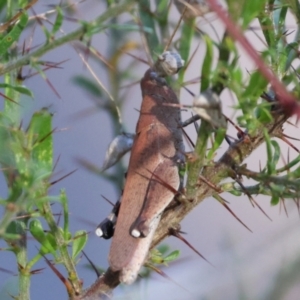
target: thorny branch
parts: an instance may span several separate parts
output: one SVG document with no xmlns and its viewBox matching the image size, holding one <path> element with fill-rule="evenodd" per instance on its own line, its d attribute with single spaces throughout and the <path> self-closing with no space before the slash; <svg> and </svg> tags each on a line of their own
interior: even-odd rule
<svg viewBox="0 0 300 300">
<path fill-rule="evenodd" d="M 265 141 L 265 137 L 261 126 L 249 136 L 245 132 L 237 142 L 231 144 L 222 157 L 216 162 L 210 162 L 208 166 L 202 161 L 205 154 L 206 146 L 199 145 L 201 153 L 193 164 L 195 166 L 193 170 L 190 169 L 188 173 L 188 181 L 184 195 L 180 195 L 171 203 L 162 216 L 160 224 L 155 234 L 151 247 L 152 249 L 165 238 L 170 235 L 170 229 L 176 230 L 180 230 L 180 223 L 188 214 L 192 210 L 205 199 L 218 193 L 223 192 L 219 185 L 223 179 L 230 177 L 235 179 L 237 175 L 255 178 L 259 178 L 259 173 L 251 172 L 240 166 L 245 159 L 259 146 Z M 69 34 L 55 40 L 51 43 L 44 45 L 35 51 L 24 56 L 12 63 L 0 66 L 0 75 L 4 74 L 10 71 L 31 63 L 31 61 L 43 55 L 50 50 L 71 41 L 82 38 L 86 32 L 86 27 L 84 25 L 75 31 Z M 109 298 L 113 289 L 119 285 L 119 273 L 108 269 L 105 274 L 99 277 L 97 281 L 80 295 L 70 295 L 71 299 L 104 299 Z M 288 113 L 285 115 L 281 112 L 273 112 L 273 121 L 264 126 L 271 137 L 278 137 L 282 136 L 282 126 L 288 118 L 288 114 L 295 108 L 296 103 L 294 98 L 282 91 L 283 86 L 278 80 L 274 82 L 275 75 L 270 80 L 273 84 L 274 90 L 288 103 L 282 103 L 282 110 Z M 127 0 L 122 4 L 116 6 L 91 23 L 91 26 L 97 26 L 113 16 L 117 15 L 124 9 L 128 10 L 128 6 L 134 4 L 134 0 Z M 261 71 L 267 77 L 270 75 L 266 69 L 259 60 L 258 65 Z M 259 185 L 246 188 L 250 195 L 259 190 Z M 204 137 L 200 134 L 198 137 L 198 142 L 206 143 L 208 136 Z M 239 37 L 233 34 L 235 27 L 231 27 L 231 33 L 238 41 Z M 269 181 L 276 181 L 278 178 L 269 177 Z M 205 121 L 200 125 L 205 127 Z M 223 15 L 218 14 L 221 19 Z M 218 8 L 214 9 L 218 13 Z M 281 182 L 284 177 L 280 177 Z M 205 177 L 205 181 L 200 179 Z M 240 192 L 245 192 L 242 188 Z M 216 2 L 211 0 L 210 3 Z"/>
<path fill-rule="evenodd" d="M 73 41 L 83 39 L 83 38 L 87 32 L 87 25 L 85 24 L 74 31 L 61 37 L 56 39 L 50 43 L 47 43 L 39 48 L 33 52 L 28 53 L 28 54 L 23 56 L 17 60 L 12 62 L 5 65 L 0 65 L 0 76 L 19 68 L 26 65 L 30 65 L 34 61 L 48 52 L 60 46 Z M 123 11 L 127 11 L 135 4 L 135 0 L 126 0 L 121 4 L 114 6 L 110 8 L 98 18 L 91 22 L 90 22 L 88 26 L 91 28 L 101 25 L 106 21 L 118 15 Z"/>
<path fill-rule="evenodd" d="M 220 159 L 212 165 L 204 167 L 201 175 L 209 182 L 217 186 L 221 183 L 222 180 L 235 174 L 235 169 L 242 164 L 245 159 L 258 147 L 265 141 L 264 138 L 263 131 L 258 129 L 255 135 L 251 136 L 243 137 L 238 141 L 230 145 L 228 149 Z M 215 189 L 214 189 L 199 179 L 197 186 L 192 187 L 185 193 L 192 195 L 188 200 L 181 196 L 170 204 L 169 209 L 166 209 L 162 217 L 158 228 L 155 234 L 151 247 L 151 249 L 158 245 L 162 240 L 169 236 L 169 228 L 180 229 L 180 222 L 199 204 L 205 199 L 216 193 Z M 89 300 L 98 299 L 105 299 L 119 283 L 118 278 L 118 272 L 112 272 L 109 268 L 106 273 L 101 276 L 92 286 L 85 291 L 79 299 Z M 280 113 L 273 115 L 274 121 L 267 125 L 266 126 L 270 136 L 275 136 L 282 133 L 282 126 L 286 121 L 288 117 Z"/>
<path fill-rule="evenodd" d="M 230 177 L 234 179 L 238 176 L 247 175 L 240 166 L 249 155 L 265 141 L 265 138 L 262 127 L 258 127 L 251 135 L 244 133 L 238 141 L 231 144 L 222 157 L 216 162 L 203 166 L 202 156 L 198 156 L 198 160 L 192 164 L 199 168 L 193 170 L 189 169 L 185 195 L 181 195 L 176 198 L 164 212 L 159 225 L 156 231 L 151 247 L 152 249 L 170 234 L 170 229 L 179 230 L 181 221 L 199 204 L 205 199 L 222 192 L 220 185 L 223 179 Z M 119 283 L 118 280 L 118 273 L 108 269 L 94 284 L 83 293 L 80 299 L 105 299 Z M 284 101 L 280 101 L 281 105 L 281 110 L 273 111 L 273 121 L 264 126 L 270 137 L 282 136 L 283 131 L 282 126 L 287 120 L 291 112 Z M 274 74 L 271 81 L 279 92 L 279 97 L 283 95 L 287 103 L 292 97 L 286 91 L 282 84 L 276 79 Z M 266 66 L 260 60 L 254 51 L 253 57 L 261 69 L 263 74 L 269 76 Z M 227 29 L 237 40 L 241 40 L 239 34 L 235 36 L 233 31 L 236 28 L 232 27 Z M 206 181 L 201 180 L 199 176 L 200 174 Z M 296 104 L 293 98 L 292 102 L 295 108 Z M 199 141 L 204 136 L 198 136 Z M 214 186 L 218 188 L 217 192 Z M 247 192 L 242 189 L 241 192 Z M 214 3 L 214 1 L 209 2 Z"/>
</svg>

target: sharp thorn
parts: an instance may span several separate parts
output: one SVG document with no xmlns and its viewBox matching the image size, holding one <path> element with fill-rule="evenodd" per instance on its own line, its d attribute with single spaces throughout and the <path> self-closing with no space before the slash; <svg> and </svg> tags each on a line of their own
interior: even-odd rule
<svg viewBox="0 0 300 300">
<path fill-rule="evenodd" d="M 218 187 L 209 181 L 204 177 L 201 175 L 199 175 L 199 179 L 205 183 L 214 190 L 218 193 L 222 193 L 223 191 Z"/>
<path fill-rule="evenodd" d="M 166 279 L 170 281 L 181 288 L 186 291 L 190 294 L 190 291 L 189 291 L 182 286 L 176 282 L 165 273 L 161 270 L 153 265 L 154 264 L 147 263 L 146 262 L 145 267 L 149 268 L 157 273 Z"/>
<path fill-rule="evenodd" d="M 187 88 L 188 87 L 183 86 L 183 87 L 191 96 L 195 97 L 196 96 L 192 91 Z"/>
<path fill-rule="evenodd" d="M 237 220 L 248 230 L 252 233 L 253 233 L 251 229 L 243 222 L 242 221 L 229 207 L 225 202 L 227 201 L 219 195 L 216 197 L 215 197 L 230 213 L 234 216 L 236 220 Z"/>
<path fill-rule="evenodd" d="M 45 268 L 38 268 L 40 269 L 31 270 L 30 273 L 32 275 L 40 274 Z"/>
<path fill-rule="evenodd" d="M 161 184 L 167 188 L 172 192 L 173 192 L 174 196 L 180 194 L 181 194 L 181 192 L 175 189 L 170 185 L 166 182 L 159 176 L 153 172 L 146 168 L 147 171 L 153 176 L 160 181 Z M 140 174 L 141 176 L 146 177 L 144 176 Z"/>
<path fill-rule="evenodd" d="M 72 295 L 73 291 L 72 285 L 71 284 L 58 270 L 47 258 L 44 254 L 41 254 L 44 258 L 46 262 L 51 269 L 55 274 L 61 281 L 65 286 L 67 290 L 69 295 Z"/>
<path fill-rule="evenodd" d="M 88 261 L 95 272 L 97 276 L 98 279 L 101 275 L 98 269 L 95 265 L 89 258 L 86 253 L 82 250 L 82 252 L 85 257 Z"/>
<path fill-rule="evenodd" d="M 58 179 L 52 182 L 50 182 L 50 185 L 53 185 L 57 183 L 62 180 L 71 175 L 78 170 L 76 169 L 70 172 Z"/>
<path fill-rule="evenodd" d="M 171 228 L 169 228 L 169 234 L 179 239 L 183 242 L 198 255 L 208 263 L 212 266 L 215 267 L 215 266 L 206 259 L 198 250 L 194 247 L 180 234 L 178 230 Z"/>
<path fill-rule="evenodd" d="M 246 189 L 244 185 L 238 180 L 236 178 L 236 182 L 239 184 L 243 191 L 247 196 L 249 200 L 253 207 L 257 206 L 260 211 L 271 221 L 272 221 L 272 220 L 258 204 Z"/>
<path fill-rule="evenodd" d="M 115 204 L 103 195 L 101 193 L 101 197 L 114 207 L 116 204 Z"/>
<path fill-rule="evenodd" d="M 285 204 L 285 200 L 286 199 L 282 198 L 281 197 L 280 206 L 282 205 L 286 215 L 288 218 L 288 214 L 287 209 Z"/>
<path fill-rule="evenodd" d="M 195 147 L 195 144 L 194 143 L 183 128 L 182 126 L 181 129 L 185 138 L 186 138 L 188 142 L 194 150 Z"/>
</svg>

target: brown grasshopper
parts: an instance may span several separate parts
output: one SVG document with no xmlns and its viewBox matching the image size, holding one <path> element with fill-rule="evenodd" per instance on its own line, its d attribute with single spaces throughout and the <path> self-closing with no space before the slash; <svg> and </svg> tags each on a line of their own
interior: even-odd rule
<svg viewBox="0 0 300 300">
<path fill-rule="evenodd" d="M 179 190 L 180 182 L 178 164 L 183 162 L 183 156 L 184 150 L 181 129 L 177 126 L 181 123 L 180 108 L 175 106 L 171 107 L 164 104 L 179 104 L 177 96 L 161 76 L 176 73 L 173 71 L 169 72 L 173 67 L 172 59 L 167 55 L 163 55 L 154 68 L 148 69 L 141 81 L 141 88 L 143 99 L 140 111 L 140 115 L 136 129 L 136 134 L 132 148 L 127 176 L 109 255 L 109 262 L 111 270 L 120 272 L 120 281 L 129 284 L 134 282 L 147 256 L 152 239 L 159 222 L 162 213 L 174 197 L 174 191 Z"/>
</svg>

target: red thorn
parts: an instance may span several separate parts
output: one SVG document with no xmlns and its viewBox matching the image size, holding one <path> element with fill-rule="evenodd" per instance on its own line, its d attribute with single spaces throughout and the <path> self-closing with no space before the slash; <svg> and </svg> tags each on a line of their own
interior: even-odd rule
<svg viewBox="0 0 300 300">
<path fill-rule="evenodd" d="M 293 199 L 297 208 L 299 216 L 300 218 L 300 211 L 299 198 L 295 199 Z"/>
<path fill-rule="evenodd" d="M 246 225 L 245 226 L 245 222 L 244 224 L 238 216 L 237 218 L 237 216 L 229 207 L 226 203 L 222 203 L 222 204 L 235 218 L 247 229 L 252 233 L 253 233 L 251 229 Z"/>
<path fill-rule="evenodd" d="M 173 228 L 169 228 L 169 234 L 174 236 L 175 237 L 176 237 L 182 241 L 183 242 L 197 254 L 208 263 L 212 266 L 215 267 L 215 266 L 206 259 L 201 253 L 186 240 L 179 232 L 179 231 Z"/>
<path fill-rule="evenodd" d="M 15 275 L 15 273 L 7 269 L 0 267 L 0 272 L 7 273 L 8 274 Z"/>
<path fill-rule="evenodd" d="M 57 128 L 55 128 L 53 129 L 40 139 L 34 142 L 34 144 L 38 143 L 42 143 L 44 141 L 55 132 Z"/>
<path fill-rule="evenodd" d="M 173 192 L 174 195 L 181 194 L 181 193 L 182 192 L 178 191 L 166 182 L 159 176 L 157 175 L 153 172 L 146 168 L 145 168 L 149 173 L 160 181 L 160 183 L 172 192 Z M 138 173 L 140 175 L 144 177 L 146 177 L 142 175 Z M 150 180 L 152 178 L 146 178 Z"/>
<path fill-rule="evenodd" d="M 0 95 L 11 102 L 12 102 L 20 106 L 20 104 L 11 98 L 0 92 Z"/>
<path fill-rule="evenodd" d="M 58 179 L 50 183 L 50 185 L 53 185 L 57 183 L 62 180 L 71 175 L 78 170 L 76 169 L 72 171 Z"/>
<path fill-rule="evenodd" d="M 300 139 L 286 135 L 287 134 L 283 134 L 284 137 L 288 138 L 293 140 L 300 141 Z"/>
<path fill-rule="evenodd" d="M 292 123 L 288 120 L 287 119 L 286 123 L 298 129 L 298 126 L 297 125 Z M 297 124 L 298 121 L 298 117 L 296 122 Z"/>
<path fill-rule="evenodd" d="M 281 158 L 283 162 L 284 166 L 288 165 L 287 164 L 286 160 L 282 153 L 280 153 Z M 289 169 L 287 169 L 287 172 L 289 172 Z M 289 147 L 288 149 L 288 154 L 289 152 Z M 288 158 L 289 160 L 289 155 Z"/>
<path fill-rule="evenodd" d="M 74 160 L 76 160 L 78 164 L 79 164 L 88 170 L 97 174 L 100 174 L 101 173 L 101 169 L 95 166 L 95 164 L 88 161 L 88 160 L 81 158 L 77 158 Z"/>
<path fill-rule="evenodd" d="M 97 276 L 98 279 L 101 275 L 98 269 L 95 265 L 89 258 L 86 253 L 82 250 L 82 252 L 85 257 L 88 261 L 95 272 Z"/>
<path fill-rule="evenodd" d="M 196 77 L 196 78 L 189 80 L 183 83 L 182 86 L 185 86 L 194 84 L 198 84 L 200 81 L 201 77 Z"/>
<path fill-rule="evenodd" d="M 101 193 L 101 197 L 114 207 L 115 205 L 115 204 L 103 195 Z"/>
<path fill-rule="evenodd" d="M 30 273 L 32 275 L 40 274 L 45 268 L 38 268 L 40 269 L 31 270 Z"/>
<path fill-rule="evenodd" d="M 197 96 L 192 92 L 192 91 L 187 88 L 188 87 L 183 86 L 184 89 L 193 97 Z"/>
<path fill-rule="evenodd" d="M 223 192 L 222 189 L 221 189 L 209 181 L 204 177 L 201 175 L 199 175 L 199 179 L 203 181 L 205 183 L 210 187 L 216 191 L 217 193 L 221 193 Z M 228 203 L 225 199 L 223 200 Z"/>
<path fill-rule="evenodd" d="M 69 295 L 72 295 L 73 293 L 73 289 L 71 284 L 57 269 L 50 261 L 51 260 L 48 260 L 46 256 L 42 254 L 42 255 L 46 261 L 46 262 L 51 269 L 55 274 L 61 281 L 65 286 Z"/>
<path fill-rule="evenodd" d="M 56 169 L 57 166 L 61 156 L 59 153 L 58 157 L 55 162 L 53 167 L 52 172 Z"/>
<path fill-rule="evenodd" d="M 283 207 L 286 215 L 288 218 L 288 214 L 285 203 L 285 199 L 283 198 L 281 198 L 280 205 L 280 211 L 281 209 L 281 204 Z"/>
<path fill-rule="evenodd" d="M 180 127 L 180 129 L 182 130 L 184 137 L 187 139 L 188 143 L 193 147 L 191 148 L 195 148 L 195 144 L 194 143 L 183 128 L 184 127 Z"/>
<path fill-rule="evenodd" d="M 60 222 L 61 216 L 62 216 L 61 211 L 58 215 L 58 218 L 56 224 L 58 226 Z"/>
<path fill-rule="evenodd" d="M 279 138 L 287 144 L 292 148 L 299 153 L 300 153 L 300 150 L 296 147 L 287 139 L 285 135 L 282 135 L 277 137 Z M 293 138 L 296 140 L 298 139 Z"/>
<path fill-rule="evenodd" d="M 175 281 L 165 273 L 161 270 L 153 265 L 154 264 L 146 263 L 145 262 L 145 266 L 151 269 L 166 279 L 170 281 L 187 292 L 190 294 L 191 294 L 190 291 L 189 291 Z"/>
<path fill-rule="evenodd" d="M 23 118 L 20 122 L 18 129 L 19 130 L 21 130 L 23 125 Z"/>
<path fill-rule="evenodd" d="M 191 54 L 190 58 L 184 67 L 185 69 L 186 71 L 194 58 L 196 54 L 197 53 L 201 43 L 201 42 L 200 40 L 196 47 L 192 54 Z M 199 80 L 198 82 L 200 81 L 200 77 L 199 76 Z"/>
<path fill-rule="evenodd" d="M 45 64 L 41 63 L 39 64 L 44 65 L 48 66 L 44 68 L 43 67 L 42 72 L 46 72 L 45 71 L 55 68 L 53 69 L 62 69 L 59 65 L 69 60 L 70 59 L 66 59 L 60 62 L 56 63 Z M 36 75 L 40 74 L 41 73 L 37 71 L 38 72 L 31 73 L 29 73 L 25 76 L 23 78 L 21 74 L 19 78 L 21 80 L 25 80 L 35 76 Z"/>
<path fill-rule="evenodd" d="M 61 97 L 50 81 L 47 77 L 44 79 L 54 93 L 60 100 L 61 98 Z"/>
<path fill-rule="evenodd" d="M 246 134 L 241 128 L 232 121 L 233 120 L 229 118 L 223 114 L 224 118 L 225 116 L 226 121 L 228 121 L 231 125 L 235 126 L 234 127 L 238 132 L 241 136 L 242 137 Z"/>
<path fill-rule="evenodd" d="M 86 46 L 86 48 L 84 52 L 83 57 L 85 62 L 88 62 L 88 60 L 90 56 L 90 51 L 91 53 L 90 49 L 91 43 L 91 39 L 90 37 L 87 41 Z"/>
<path fill-rule="evenodd" d="M 198 134 L 199 130 L 199 126 L 200 127 L 196 121 L 196 119 L 193 123 L 195 128 L 196 133 Z M 192 118 L 194 116 L 192 112 Z"/>
<path fill-rule="evenodd" d="M 265 213 L 265 212 L 258 204 L 254 199 L 249 193 L 244 186 L 240 181 L 236 179 L 236 181 L 240 186 L 245 194 L 246 194 L 249 199 L 249 200 L 253 207 L 256 205 L 263 214 L 271 221 L 273 220 Z"/>
<path fill-rule="evenodd" d="M 138 61 L 143 63 L 149 66 L 149 65 L 148 61 L 141 58 L 131 53 L 124 51 L 121 50 L 121 52 L 133 58 Z"/>
<path fill-rule="evenodd" d="M 229 212 L 233 215 L 236 219 L 237 220 L 247 229 L 252 233 L 253 233 L 251 229 L 244 223 L 241 220 L 229 207 L 225 202 L 225 198 L 224 200 L 219 194 L 218 197 L 223 201 L 221 201 L 217 199 Z"/>
</svg>

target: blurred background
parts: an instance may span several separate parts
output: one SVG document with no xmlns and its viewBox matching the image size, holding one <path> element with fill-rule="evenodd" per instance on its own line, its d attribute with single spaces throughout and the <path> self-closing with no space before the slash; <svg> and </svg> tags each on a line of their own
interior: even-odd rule
<svg viewBox="0 0 300 300">
<path fill-rule="evenodd" d="M 215 199 L 207 199 L 192 212 L 182 223 L 182 230 L 187 233 L 184 237 L 214 266 L 211 266 L 180 241 L 172 237 L 164 241 L 172 250 L 178 249 L 182 252 L 180 258 L 162 270 L 173 280 L 166 279 L 152 272 L 148 280 L 140 280 L 132 286 L 116 288 L 114 295 L 116 299 L 278 299 L 294 300 L 299 299 L 300 289 L 300 241 L 299 212 L 293 201 L 285 201 L 288 215 L 277 207 L 271 207 L 269 197 L 255 197 L 257 201 L 273 221 L 268 220 L 258 209 L 253 208 L 246 196 L 236 197 L 224 194 L 224 198 L 230 202 L 230 207 L 252 231 L 252 234 L 235 219 Z M 94 263 L 104 269 L 108 266 L 107 259 L 110 242 L 96 237 L 94 233 L 95 227 L 110 213 L 111 207 L 100 195 L 103 195 L 114 202 L 120 197 L 120 189 L 105 178 L 86 169 L 78 160 L 86 160 L 99 169 L 104 161 L 106 149 L 114 137 L 115 131 L 110 118 L 105 110 L 99 108 L 103 100 L 85 92 L 75 79 L 81 76 L 93 79 L 91 74 L 72 45 L 66 45 L 43 56 L 43 60 L 54 62 L 66 60 L 58 69 L 51 69 L 45 73 L 60 97 L 60 99 L 39 74 L 25 81 L 25 85 L 34 92 L 34 100 L 23 96 L 24 110 L 24 126 L 34 111 L 48 106 L 55 116 L 53 126 L 58 131 L 54 134 L 55 158 L 60 157 L 54 178 L 58 178 L 76 169 L 75 173 L 52 187 L 51 194 L 57 195 L 61 188 L 65 188 L 69 200 L 71 231 L 85 229 L 90 233 L 85 252 Z M 105 57 L 111 57 L 114 49 L 121 69 L 130 68 L 131 74 L 127 83 L 139 82 L 148 66 L 127 55 L 122 54 L 112 47 L 110 31 L 108 30 L 95 36 L 91 42 L 92 46 Z M 32 277 L 32 299 L 66 299 L 67 295 L 63 284 L 42 260 L 35 268 L 46 268 L 43 272 Z M 141 91 L 138 83 L 118 91 L 123 98 L 122 111 L 123 128 L 128 132 L 134 133 L 141 100 Z M 105 11 L 105 1 L 88 0 L 77 2 L 69 13 L 73 19 L 91 20 Z M 224 33 L 224 27 L 212 12 L 205 19 L 199 18 L 198 26 L 217 40 Z M 185 80 L 196 78 L 199 73 L 205 47 L 200 39 L 195 39 L 194 48 L 200 45 L 186 74 Z M 100 60 L 89 54 L 87 58 L 90 66 L 106 88 L 112 88 L 110 75 Z M 16 276 L 0 271 L 0 299 L 11 299 L 8 293 L 16 287 Z M 124 45 L 139 57 L 147 59 L 141 43 L 141 36 L 137 33 L 132 33 L 123 40 Z M 83 256 L 77 269 L 86 288 L 96 280 L 96 274 L 87 267 L 88 263 Z M 254 170 L 259 171 L 259 161 L 264 162 L 266 158 L 266 150 L 264 144 L 245 161 Z M 44 35 L 40 27 L 36 26 L 26 31 L 23 38 L 28 41 L 33 32 L 33 47 L 41 44 L 44 40 Z M 222 97 L 224 113 L 233 118 L 237 116 L 232 109 L 236 99 L 229 93 L 223 92 Z M 0 266 L 15 273 L 17 268 L 13 254 L 1 252 Z M 41 0 L 33 7 L 37 15 L 50 9 L 50 5 L 58 5 L 61 1 L 51 0 Z M 255 32 L 256 24 L 252 24 L 255 33 L 248 31 L 247 36 L 258 51 L 265 47 L 256 35 L 261 36 L 261 32 Z M 254 70 L 255 67 L 241 49 L 240 62 L 246 72 Z M 70 18 L 66 20 L 62 28 L 67 33 L 80 26 Z M 290 136 L 299 137 L 299 129 L 288 124 L 285 131 Z M 187 93 L 181 92 L 180 101 L 191 106 L 192 99 Z M 0 190 L 2 198 L 7 194 L 4 178 L 1 177 Z M 174 23 L 180 18 L 178 11 L 173 6 L 171 12 Z M 194 141 L 196 136 L 194 127 L 190 126 L 187 131 Z M 292 31 L 296 23 L 291 15 L 287 27 Z M 123 160 L 124 170 L 121 166 L 115 167 L 121 172 L 126 169 L 128 155 Z M 33 241 L 28 245 L 33 256 L 37 251 Z M 192 111 L 188 110 L 182 114 L 184 120 L 191 116 Z M 188 87 L 196 94 L 199 89 L 199 84 Z M 79 47 L 79 43 L 74 43 L 75 48 L 85 56 L 85 51 Z M 282 143 L 282 152 L 287 155 L 288 147 Z M 297 152 L 290 148 L 290 158 L 295 157 Z M 54 204 L 53 209 L 60 213 L 59 204 Z M 123 21 L 129 20 L 130 16 L 122 15 Z M 224 144 L 220 150 L 226 150 L 228 145 Z M 231 128 L 229 133 L 236 135 L 235 131 Z M 293 32 L 288 38 L 293 40 Z M 299 148 L 300 144 L 295 142 L 295 146 Z M 6 247 L 2 241 L 0 247 Z M 114 171 L 108 170 L 107 175 Z"/>
</svg>

